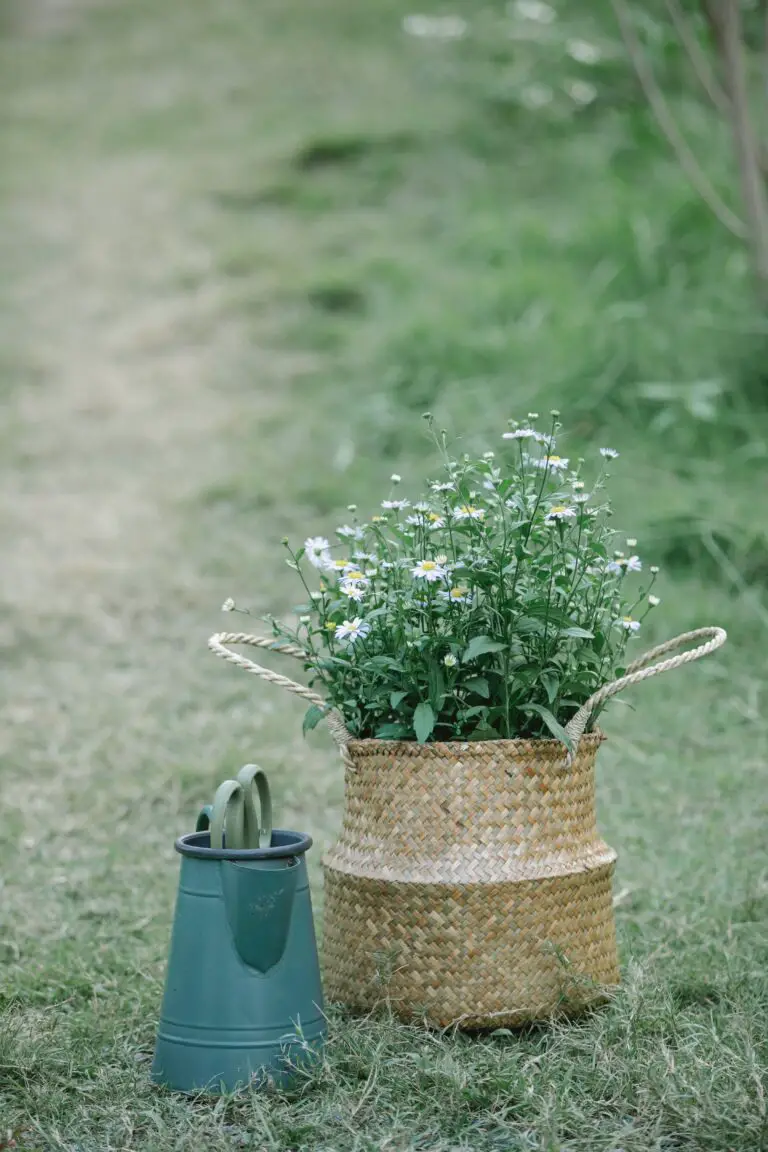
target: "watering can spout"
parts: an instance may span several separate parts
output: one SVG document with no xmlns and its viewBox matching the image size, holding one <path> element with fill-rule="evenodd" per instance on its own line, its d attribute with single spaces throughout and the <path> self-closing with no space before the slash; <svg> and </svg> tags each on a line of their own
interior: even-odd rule
<svg viewBox="0 0 768 1152">
<path fill-rule="evenodd" d="M 228 923 L 237 952 L 245 964 L 264 975 L 282 959 L 288 937 L 297 884 L 299 861 L 295 858 L 238 863 L 227 861 L 222 862 L 222 886 Z"/>
</svg>

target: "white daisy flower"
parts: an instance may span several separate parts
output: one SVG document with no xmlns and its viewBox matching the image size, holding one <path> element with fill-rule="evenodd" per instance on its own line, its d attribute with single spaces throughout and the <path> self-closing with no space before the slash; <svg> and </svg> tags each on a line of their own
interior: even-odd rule
<svg viewBox="0 0 768 1152">
<path fill-rule="evenodd" d="M 577 512 L 572 508 L 562 505 L 558 505 L 551 508 L 545 517 L 545 523 L 554 523 L 569 518 L 574 518 Z"/>
<path fill-rule="evenodd" d="M 579 492 L 574 494 L 572 498 L 573 502 L 577 504 L 584 504 L 588 502 L 590 498 L 590 494 L 588 493 Z"/>
<path fill-rule="evenodd" d="M 592 65 L 597 63 L 601 57 L 600 49 L 596 46 L 586 41 L 578 39 L 568 39 L 566 46 L 566 50 L 569 56 L 576 61 L 588 65 Z"/>
<path fill-rule="evenodd" d="M 304 543 L 305 554 L 310 563 L 316 568 L 320 569 L 327 568 L 331 562 L 330 543 L 326 538 L 319 536 L 306 539 Z"/>
<path fill-rule="evenodd" d="M 512 431 L 503 433 L 502 439 L 507 440 L 517 440 L 538 439 L 539 435 L 535 430 L 528 427 L 523 427 Z"/>
<path fill-rule="evenodd" d="M 351 566 L 345 573 L 343 579 L 343 583 L 348 583 L 365 585 L 367 582 L 366 578 L 360 570 L 353 566 Z"/>
<path fill-rule="evenodd" d="M 628 558 L 619 553 L 615 555 L 615 559 L 609 562 L 606 567 L 608 572 L 619 573 L 626 571 L 642 571 L 642 564 L 638 556 L 634 555 Z"/>
<path fill-rule="evenodd" d="M 356 560 L 361 561 L 376 562 L 377 558 L 374 554 L 362 551 L 356 551 L 352 554 Z"/>
<path fill-rule="evenodd" d="M 433 492 L 443 492 L 452 491 L 456 488 L 453 482 L 433 482 L 430 486 Z"/>
<path fill-rule="evenodd" d="M 346 525 L 344 525 L 336 529 L 336 534 L 341 537 L 346 538 L 351 538 L 359 541 L 364 538 L 364 531 L 359 527 L 353 527 Z"/>
<path fill-rule="evenodd" d="M 380 503 L 382 508 L 387 509 L 402 510 L 410 506 L 410 502 L 407 500 L 385 500 Z"/>
<path fill-rule="evenodd" d="M 495 455 L 493 451 L 488 451 L 483 453 L 483 459 L 490 460 L 494 459 Z"/>
<path fill-rule="evenodd" d="M 229 597 L 224 602 L 221 607 L 221 611 L 226 612 L 230 612 L 234 611 L 236 606 L 233 598 Z"/>
<path fill-rule="evenodd" d="M 393 473 L 390 478 L 392 482 L 396 484 L 400 483 L 402 478 L 399 474 Z"/>
<path fill-rule="evenodd" d="M 447 591 L 440 591 L 439 596 L 443 599 L 451 603 L 460 603 L 468 601 L 471 597 L 471 593 L 468 588 L 460 586 L 456 586 Z"/>
<path fill-rule="evenodd" d="M 463 38 L 467 31 L 467 23 L 462 17 L 454 15 L 434 16 L 413 14 L 405 17 L 402 23 L 403 31 L 407 34 L 417 38 L 444 40 L 454 40 Z"/>
<path fill-rule="evenodd" d="M 536 466 L 542 469 L 548 468 L 553 472 L 561 472 L 567 469 L 569 462 L 569 458 L 562 458 L 558 455 L 547 455 L 536 461 Z"/>
<path fill-rule="evenodd" d="M 381 570 L 386 572 L 392 570 L 395 566 L 393 562 L 385 560 L 382 560 L 380 566 Z"/>
<path fill-rule="evenodd" d="M 635 620 L 630 617 L 624 617 L 619 622 L 620 626 L 631 633 L 637 632 L 640 628 L 640 622 Z"/>
<path fill-rule="evenodd" d="M 544 107 L 551 103 L 554 94 L 552 89 L 549 86 L 541 84 L 532 84 L 525 87 L 521 93 L 521 98 L 524 105 L 530 110 L 536 110 Z"/>
<path fill-rule="evenodd" d="M 648 602 L 650 607 L 654 607 L 658 606 L 660 602 L 660 598 L 654 595 L 648 595 Z"/>
<path fill-rule="evenodd" d="M 654 575 L 658 574 L 659 570 L 658 566 L 653 565 L 649 568 L 650 573 Z"/>
<path fill-rule="evenodd" d="M 576 491 L 580 491 L 584 489 L 585 485 L 584 481 L 578 480 L 572 480 L 571 483 L 571 487 Z"/>
<path fill-rule="evenodd" d="M 486 512 L 482 509 L 470 504 L 464 504 L 453 509 L 452 514 L 454 519 L 459 520 L 482 520 Z"/>
<path fill-rule="evenodd" d="M 615 449 L 611 448 L 600 448 L 600 455 L 607 459 L 614 459 L 618 458 L 619 454 Z"/>
<path fill-rule="evenodd" d="M 535 412 L 529 412 L 527 415 L 527 419 L 531 420 L 535 420 L 539 418 L 539 413 Z"/>
<path fill-rule="evenodd" d="M 627 538 L 626 543 L 628 547 L 632 548 L 637 546 L 637 539 L 633 538 Z"/>
<path fill-rule="evenodd" d="M 592 84 L 582 80 L 575 80 L 566 85 L 566 90 L 568 94 L 575 103 L 585 106 L 590 104 L 596 100 L 598 95 L 598 89 Z"/>
<path fill-rule="evenodd" d="M 347 506 L 347 510 L 351 512 L 355 512 L 356 511 L 358 506 L 354 503 Z"/>
<path fill-rule="evenodd" d="M 456 667 L 458 662 L 456 656 L 451 653 L 447 653 L 443 659 L 443 663 L 447 668 L 451 668 Z"/>
<path fill-rule="evenodd" d="M 406 517 L 405 524 L 413 526 L 419 526 L 423 525 L 424 521 L 423 515 L 413 514 Z"/>
<path fill-rule="evenodd" d="M 424 501 L 420 501 L 413 504 L 414 511 L 420 513 L 425 514 L 430 511 L 430 505 Z"/>
<path fill-rule="evenodd" d="M 359 616 L 351 621 L 346 620 L 341 624 L 336 627 L 335 636 L 336 640 L 347 640 L 351 643 L 359 638 L 363 638 L 368 635 L 371 629 L 371 625 L 363 621 Z"/>
<path fill-rule="evenodd" d="M 342 582 L 339 587 L 339 591 L 351 600 L 356 602 L 360 602 L 364 599 L 365 593 L 365 586 L 359 583 L 351 583 Z"/>
<path fill-rule="evenodd" d="M 513 14 L 523 19 L 543 24 L 552 24 L 556 19 L 557 13 L 553 7 L 541 0 L 516 0 L 510 7 Z"/>
<path fill-rule="evenodd" d="M 417 579 L 423 579 L 430 583 L 444 579 L 448 574 L 446 569 L 435 561 L 427 560 L 421 560 L 411 570 L 412 576 Z"/>
<path fill-rule="evenodd" d="M 311 621 L 311 617 L 308 615 L 303 615 L 298 618 L 301 625 L 308 625 Z"/>
<path fill-rule="evenodd" d="M 438 529 L 444 527 L 446 522 L 444 517 L 437 513 L 428 513 L 426 518 L 430 529 Z"/>
</svg>

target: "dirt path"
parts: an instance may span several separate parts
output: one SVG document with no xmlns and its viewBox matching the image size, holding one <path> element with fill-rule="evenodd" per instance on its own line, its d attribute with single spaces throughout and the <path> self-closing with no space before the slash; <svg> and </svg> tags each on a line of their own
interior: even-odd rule
<svg viewBox="0 0 768 1152">
<path fill-rule="evenodd" d="M 254 348 L 254 331 L 231 314 L 208 242 L 210 207 L 188 197 L 174 156 L 137 149 L 124 156 L 100 156 L 84 125 L 78 156 L 44 153 L 1 208 L 14 275 L 5 289 L 4 313 L 10 350 L 10 395 L 5 406 L 13 441 L 0 466 L 0 643 L 3 659 L 0 675 L 0 803 L 6 810 L 12 859 L 7 917 L 23 912 L 22 935 L 31 939 L 67 917 L 56 882 L 92 886 L 95 901 L 115 883 L 104 861 L 125 849 L 119 883 L 134 885 L 137 901 L 160 857 L 171 858 L 171 837 L 233 759 L 253 758 L 255 741 L 272 761 L 304 756 L 296 708 L 212 660 L 204 638 L 226 622 L 217 612 L 235 574 L 247 571 L 254 586 L 266 554 L 258 517 L 242 532 L 224 515 L 222 528 L 206 520 L 200 493 L 237 472 L 231 437 L 239 424 L 278 413 L 291 365 L 280 357 Z M 320 777 L 315 785 L 285 783 L 281 798 L 288 813 L 320 805 L 328 784 Z M 13 93 L 20 116 L 38 100 L 31 82 Z M 256 386 L 232 386 L 246 367 L 258 366 Z M 140 841 L 149 850 L 141 861 L 128 847 Z M 30 148 L 47 146 L 43 129 Z M 39 888 L 35 902 L 28 901 L 30 884 Z M 163 901 L 175 876 L 169 868 Z M 288 737 L 282 715 L 290 713 Z"/>
</svg>

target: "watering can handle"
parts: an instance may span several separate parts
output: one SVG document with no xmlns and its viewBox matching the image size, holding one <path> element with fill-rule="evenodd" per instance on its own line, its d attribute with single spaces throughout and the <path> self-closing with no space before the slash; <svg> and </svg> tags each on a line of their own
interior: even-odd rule
<svg viewBox="0 0 768 1152">
<path fill-rule="evenodd" d="M 238 773 L 237 780 L 244 792 L 245 841 L 248 847 L 266 848 L 270 846 L 272 834 L 272 808 L 270 791 L 266 773 L 255 764 L 246 764 Z M 255 798 L 258 794 L 258 809 Z"/>
<path fill-rule="evenodd" d="M 213 806 L 209 804 L 205 804 L 201 810 L 197 819 L 195 831 L 199 833 L 204 832 L 209 830 L 213 815 Z"/>
<path fill-rule="evenodd" d="M 210 824 L 210 846 L 220 850 L 224 845 L 224 837 L 226 832 L 226 846 L 231 849 L 245 849 L 266 848 L 270 846 L 272 834 L 272 809 L 270 791 L 266 775 L 256 764 L 247 764 L 239 772 L 236 780 L 226 780 L 217 788 L 212 807 L 203 810 L 198 820 L 198 826 L 207 819 Z"/>
</svg>

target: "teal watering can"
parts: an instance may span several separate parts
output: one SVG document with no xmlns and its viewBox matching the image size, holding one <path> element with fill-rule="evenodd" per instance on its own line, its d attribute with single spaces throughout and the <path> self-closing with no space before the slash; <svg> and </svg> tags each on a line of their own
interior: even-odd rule
<svg viewBox="0 0 768 1152">
<path fill-rule="evenodd" d="M 225 781 L 198 819 L 196 832 L 179 837 L 175 845 L 182 861 L 164 996 L 151 1076 L 155 1082 L 180 1091 L 230 1092 L 249 1083 L 291 1086 L 300 1068 L 320 1058 L 326 1031 L 319 966 L 305 859 L 312 838 L 299 832 L 272 829 L 270 795 L 266 775 L 254 765 L 246 765 L 235 780 Z"/>
</svg>

